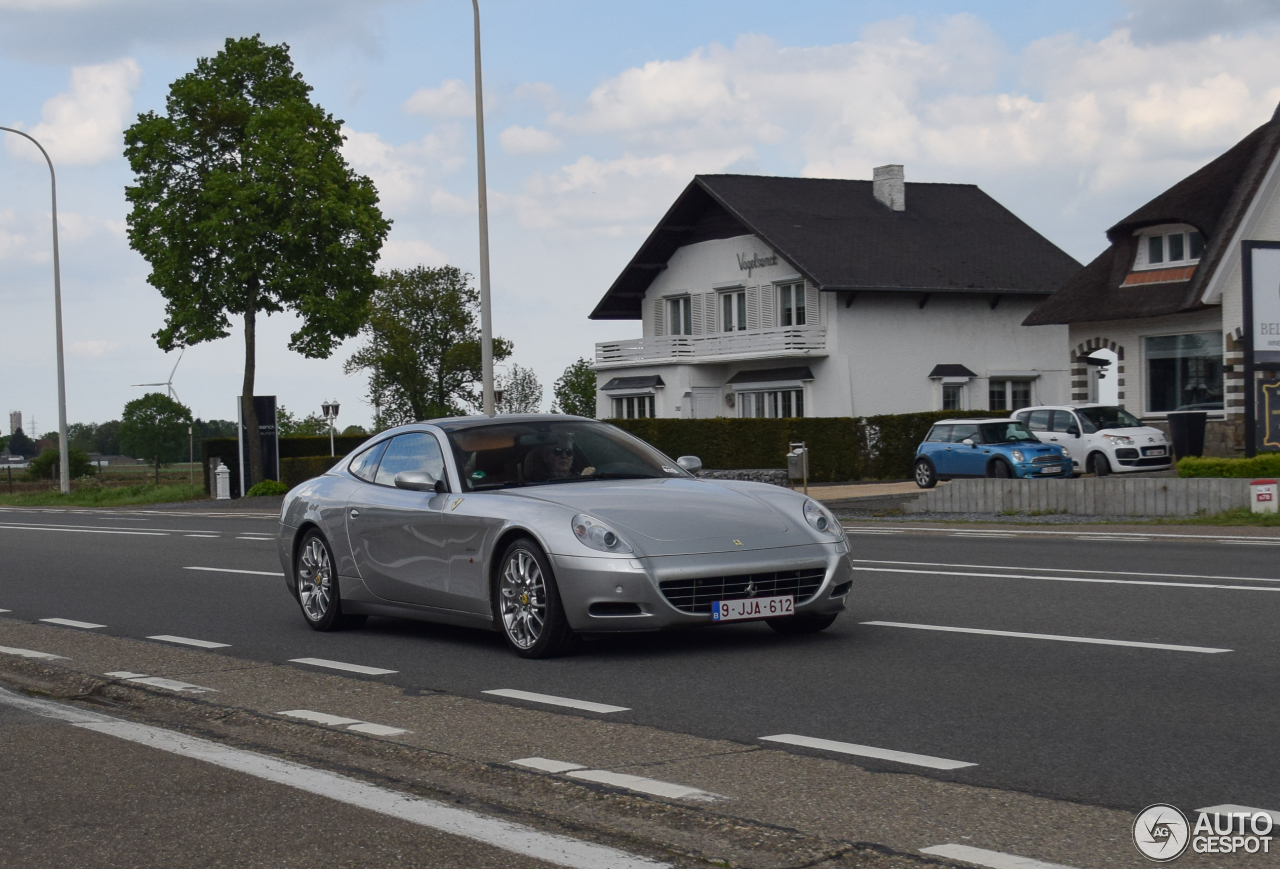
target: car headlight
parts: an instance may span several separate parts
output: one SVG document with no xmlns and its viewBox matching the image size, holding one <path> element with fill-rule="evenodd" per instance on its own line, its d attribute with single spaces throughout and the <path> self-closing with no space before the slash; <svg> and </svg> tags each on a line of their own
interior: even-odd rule
<svg viewBox="0 0 1280 869">
<path fill-rule="evenodd" d="M 1025 462 L 1025 455 L 1019 450 L 1014 449 L 1011 453 L 1012 458 L 1017 462 L 1021 463 Z"/>
<path fill-rule="evenodd" d="M 1064 458 L 1070 458 L 1071 454 L 1068 448 L 1064 447 L 1060 447 L 1061 453 Z"/>
<path fill-rule="evenodd" d="M 817 531 L 839 538 L 843 536 L 843 530 L 833 515 L 814 500 L 810 499 L 804 503 L 803 512 L 805 520 Z"/>
<path fill-rule="evenodd" d="M 1135 442 L 1131 437 L 1115 435 L 1104 435 L 1103 437 L 1109 442 L 1114 445 L 1132 446 Z"/>
<path fill-rule="evenodd" d="M 599 520 L 585 514 L 578 514 L 572 519 L 571 526 L 576 537 L 585 545 L 595 550 L 610 553 L 629 553 L 633 550 L 628 543 L 610 527 Z"/>
</svg>

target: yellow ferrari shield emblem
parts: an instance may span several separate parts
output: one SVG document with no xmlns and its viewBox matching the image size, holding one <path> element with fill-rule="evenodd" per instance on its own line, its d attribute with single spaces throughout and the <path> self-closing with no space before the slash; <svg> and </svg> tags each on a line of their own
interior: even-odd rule
<svg viewBox="0 0 1280 869">
<path fill-rule="evenodd" d="M 735 545 L 739 546 L 743 545 L 741 541 L 737 539 L 733 541 Z"/>
</svg>

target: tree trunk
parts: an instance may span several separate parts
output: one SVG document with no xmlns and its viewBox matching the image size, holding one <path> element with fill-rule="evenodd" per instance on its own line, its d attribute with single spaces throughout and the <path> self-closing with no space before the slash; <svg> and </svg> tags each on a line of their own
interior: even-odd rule
<svg viewBox="0 0 1280 869">
<path fill-rule="evenodd" d="M 256 294 L 260 284 L 255 275 L 249 282 L 250 297 L 245 310 L 245 326 L 246 358 L 241 403 L 241 418 L 243 423 L 249 461 L 248 473 L 246 477 L 246 491 L 262 480 L 264 475 L 262 448 L 257 415 L 253 400 L 256 363 Z M 242 497 L 247 493 L 241 492 Z"/>
</svg>

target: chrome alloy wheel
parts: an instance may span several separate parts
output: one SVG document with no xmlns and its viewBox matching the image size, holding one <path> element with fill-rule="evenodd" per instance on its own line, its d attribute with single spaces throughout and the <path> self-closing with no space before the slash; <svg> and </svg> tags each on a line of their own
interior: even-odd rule
<svg viewBox="0 0 1280 869">
<path fill-rule="evenodd" d="M 545 579 L 537 560 L 526 550 L 518 549 L 510 554 L 502 571 L 500 587 L 501 614 L 506 634 L 513 644 L 522 649 L 528 649 L 536 643 L 542 634 L 547 616 L 547 592 Z"/>
<path fill-rule="evenodd" d="M 322 541 L 317 537 L 311 537 L 304 545 L 299 557 L 298 570 L 298 589 L 300 602 L 306 616 L 310 621 L 317 622 L 324 618 L 330 608 L 332 592 L 333 574 L 328 552 Z"/>
<path fill-rule="evenodd" d="M 930 480 L 930 469 L 926 463 L 922 462 L 917 462 L 915 469 L 915 478 L 918 486 L 924 488 L 928 487 Z"/>
</svg>

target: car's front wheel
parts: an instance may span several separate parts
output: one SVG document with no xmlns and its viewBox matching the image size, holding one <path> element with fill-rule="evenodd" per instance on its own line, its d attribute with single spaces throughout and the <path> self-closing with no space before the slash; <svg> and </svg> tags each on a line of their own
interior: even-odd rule
<svg viewBox="0 0 1280 869">
<path fill-rule="evenodd" d="M 576 647 L 579 637 L 569 626 L 549 561 L 536 542 L 528 538 L 521 538 L 512 542 L 501 557 L 496 585 L 495 604 L 500 629 L 512 650 L 524 658 L 544 658 L 566 654 Z"/>
<path fill-rule="evenodd" d="M 938 481 L 936 470 L 931 462 L 927 459 L 919 459 L 914 466 L 914 478 L 916 483 L 920 488 L 927 489 L 935 487 Z"/>
<path fill-rule="evenodd" d="M 1008 463 L 1000 459 L 996 459 L 989 464 L 987 472 L 987 477 L 1004 478 L 1010 478 L 1014 476 L 1012 469 Z"/>
<path fill-rule="evenodd" d="M 340 592 L 332 554 L 326 540 L 318 530 L 312 529 L 305 534 L 295 557 L 295 587 L 302 612 L 309 626 L 318 631 L 329 631 L 360 626 L 368 617 L 362 615 L 343 615 Z"/>
<path fill-rule="evenodd" d="M 1111 471 L 1110 464 L 1106 456 L 1101 453 L 1093 453 L 1089 460 L 1089 467 L 1096 477 L 1103 477 L 1108 475 Z"/>
<path fill-rule="evenodd" d="M 777 633 L 785 635 L 797 635 L 818 633 L 831 626 L 836 619 L 838 614 L 800 614 L 778 618 L 766 619 L 766 623 Z"/>
</svg>

